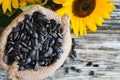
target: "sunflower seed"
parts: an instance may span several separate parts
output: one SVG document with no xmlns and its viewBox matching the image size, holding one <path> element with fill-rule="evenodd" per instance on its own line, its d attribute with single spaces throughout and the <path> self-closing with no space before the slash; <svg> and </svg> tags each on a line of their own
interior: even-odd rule
<svg viewBox="0 0 120 80">
<path fill-rule="evenodd" d="M 23 15 L 25 16 L 25 19 L 31 19 L 31 15 L 27 14 Z"/>
<path fill-rule="evenodd" d="M 21 67 L 20 65 L 19 70 L 24 70 L 25 69 L 22 65 Z"/>
<path fill-rule="evenodd" d="M 9 61 L 7 54 L 4 58 L 5 63 L 9 64 L 8 63 L 8 59 Z"/>
<path fill-rule="evenodd" d="M 93 67 L 99 67 L 99 65 L 97 64 L 93 64 Z"/>
<path fill-rule="evenodd" d="M 24 22 L 20 22 L 18 25 L 18 26 L 20 29 L 21 30 L 25 29 L 24 28 Z"/>
<path fill-rule="evenodd" d="M 66 67 L 65 70 L 66 73 L 69 73 L 70 72 L 70 68 L 68 67 Z"/>
<path fill-rule="evenodd" d="M 22 50 L 23 52 L 28 53 L 30 51 L 26 48 L 21 48 L 21 52 Z"/>
<path fill-rule="evenodd" d="M 91 76 L 93 76 L 95 74 L 94 71 L 90 71 L 89 74 Z"/>
<path fill-rule="evenodd" d="M 82 71 L 80 69 L 76 69 L 76 72 L 80 73 Z"/>
<path fill-rule="evenodd" d="M 29 56 L 26 61 L 28 63 L 32 62 L 31 61 L 31 58 Z"/>
<path fill-rule="evenodd" d="M 19 55 L 18 57 L 17 55 L 15 58 L 16 61 L 19 61 L 20 59 Z"/>
<path fill-rule="evenodd" d="M 57 42 L 61 44 L 63 44 L 64 41 L 62 40 L 64 39 L 58 38 L 57 37 Z"/>
<path fill-rule="evenodd" d="M 37 61 L 34 68 L 37 72 L 39 68 L 39 65 Z"/>
<path fill-rule="evenodd" d="M 55 40 L 53 39 L 51 39 L 49 47 L 50 45 L 50 47 L 53 46 L 55 44 Z"/>
<path fill-rule="evenodd" d="M 87 66 L 91 66 L 92 64 L 92 62 L 89 62 L 85 65 Z"/>
<path fill-rule="evenodd" d="M 77 69 L 74 67 L 70 67 L 72 68 L 70 69 L 75 71 Z"/>
<path fill-rule="evenodd" d="M 54 31 L 56 29 L 57 23 L 54 19 L 51 19 L 50 21 L 52 30 Z"/>
<path fill-rule="evenodd" d="M 33 32 L 33 35 L 32 33 L 33 38 L 37 39 L 38 37 L 38 36 L 37 32 Z"/>
<path fill-rule="evenodd" d="M 19 32 L 18 31 L 20 30 L 19 27 L 13 27 L 13 31 L 12 29 L 13 33 Z"/>
<path fill-rule="evenodd" d="M 52 52 L 53 54 L 53 49 L 50 47 L 48 50 L 47 52 L 46 50 L 46 54 L 45 52 L 44 57 L 48 57 L 51 56 Z"/>
</svg>

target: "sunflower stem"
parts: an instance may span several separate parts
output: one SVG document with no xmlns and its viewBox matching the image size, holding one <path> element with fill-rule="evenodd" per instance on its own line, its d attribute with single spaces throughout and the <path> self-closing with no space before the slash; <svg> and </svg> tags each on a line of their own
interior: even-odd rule
<svg viewBox="0 0 120 80">
<path fill-rule="evenodd" d="M 44 6 L 48 1 L 49 0 L 45 0 L 42 4 L 39 5 Z"/>
</svg>

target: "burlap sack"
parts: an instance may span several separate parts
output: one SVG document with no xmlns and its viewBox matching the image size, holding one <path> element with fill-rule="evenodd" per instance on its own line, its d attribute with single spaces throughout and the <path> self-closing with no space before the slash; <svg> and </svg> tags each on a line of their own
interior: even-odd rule
<svg viewBox="0 0 120 80">
<path fill-rule="evenodd" d="M 22 13 L 16 18 L 12 21 L 10 25 L 7 27 L 6 28 L 3 32 L 0 38 L 0 66 L 2 66 L 8 73 L 9 78 L 13 80 L 41 80 L 53 74 L 64 62 L 67 57 L 69 52 L 71 48 L 71 38 L 69 28 L 69 17 L 66 15 L 62 18 L 57 15 L 57 14 L 50 10 L 42 7 L 38 5 L 36 6 L 35 6 L 28 10 Z M 14 64 L 10 66 L 9 66 L 5 63 L 3 59 L 5 54 L 4 51 L 5 53 L 5 46 L 7 41 L 7 37 L 11 31 L 13 27 L 14 27 L 20 22 L 24 19 L 24 14 L 31 14 L 35 11 L 38 11 L 46 15 L 47 15 L 48 19 L 54 19 L 58 21 L 60 23 L 62 23 L 63 27 L 63 31 L 62 33 L 64 38 L 64 42 L 62 48 L 64 51 L 64 53 L 62 54 L 60 59 L 56 62 L 49 66 L 44 67 L 40 67 L 38 71 L 35 71 L 31 69 L 30 70 L 18 71 L 18 67 L 17 62 L 14 62 Z"/>
</svg>

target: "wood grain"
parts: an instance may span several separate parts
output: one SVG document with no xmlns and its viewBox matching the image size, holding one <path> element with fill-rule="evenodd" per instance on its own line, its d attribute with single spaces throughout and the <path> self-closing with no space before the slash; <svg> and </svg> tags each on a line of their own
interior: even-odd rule
<svg viewBox="0 0 120 80">
<path fill-rule="evenodd" d="M 120 0 L 115 0 L 117 1 L 111 4 L 115 4 L 116 8 L 112 13 L 110 19 L 106 19 L 103 25 L 103 27 L 99 27 L 97 33 L 91 33 L 89 32 L 86 36 L 80 37 L 77 38 L 73 36 L 73 34 L 70 35 L 74 38 L 77 44 L 77 45 L 75 48 L 75 49 L 77 53 L 77 58 L 74 60 L 72 60 L 68 57 L 64 65 L 64 67 L 62 67 L 56 71 L 56 72 L 53 76 L 49 77 L 46 79 L 44 80 L 120 80 Z M 69 73 L 65 73 L 65 68 L 67 67 L 71 67 L 74 66 L 79 69 L 81 69 L 81 73 L 78 73 L 72 70 L 71 69 Z M 4 70 L 0 69 L 0 80 L 8 80 L 6 72 Z M 89 75 L 90 71 L 94 71 L 95 73 L 95 75 L 91 76 Z M 93 65 L 89 66 L 87 66 L 85 65 L 89 62 L 92 62 Z M 94 63 L 99 65 L 99 67 L 93 67 Z M 1 29 L 0 32 L 2 32 Z"/>
</svg>

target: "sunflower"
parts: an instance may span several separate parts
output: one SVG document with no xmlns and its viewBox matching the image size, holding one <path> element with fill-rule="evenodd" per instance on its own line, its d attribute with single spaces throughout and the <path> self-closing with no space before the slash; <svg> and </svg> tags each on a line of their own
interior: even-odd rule
<svg viewBox="0 0 120 80">
<path fill-rule="evenodd" d="M 29 4 L 34 4 L 41 3 L 43 1 L 41 0 L 0 0 L 0 4 L 2 4 L 2 8 L 4 13 L 8 10 L 11 12 L 12 12 L 12 8 L 16 9 L 20 7 L 23 7 Z"/>
<path fill-rule="evenodd" d="M 63 7 L 57 10 L 56 12 L 61 16 L 66 13 L 67 14 L 69 14 L 70 15 L 72 27 L 75 35 L 78 36 L 80 33 L 80 37 L 81 36 L 87 33 L 87 30 L 89 30 L 93 32 L 95 32 L 97 30 L 97 26 L 96 28 L 97 24 L 98 26 L 102 26 L 103 21 L 104 23 L 104 18 L 110 18 L 110 15 L 109 15 L 115 7 L 115 6 L 109 3 L 115 1 L 113 0 L 53 0 L 54 2 L 58 4 L 62 4 Z"/>
</svg>

